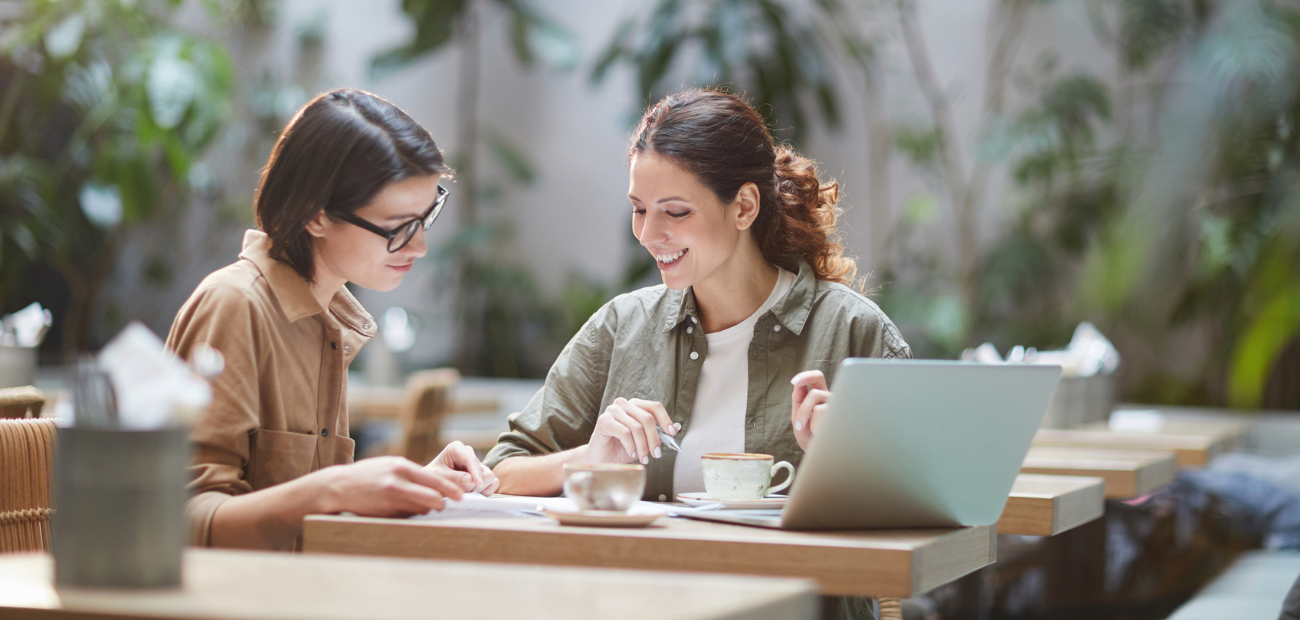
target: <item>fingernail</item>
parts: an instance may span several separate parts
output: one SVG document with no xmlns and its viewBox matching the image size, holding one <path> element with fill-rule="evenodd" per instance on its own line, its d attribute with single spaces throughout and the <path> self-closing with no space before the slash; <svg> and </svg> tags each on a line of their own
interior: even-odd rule
<svg viewBox="0 0 1300 620">
<path fill-rule="evenodd" d="M 682 427 L 681 423 L 675 423 L 671 426 L 673 426 L 674 431 L 679 431 Z"/>
<path fill-rule="evenodd" d="M 655 459 L 661 458 L 662 454 L 660 447 L 655 447 L 653 450 L 653 455 Z"/>
<path fill-rule="evenodd" d="M 648 457 L 642 457 L 641 459 L 641 463 L 644 465 L 648 465 Z"/>
<path fill-rule="evenodd" d="M 797 421 L 795 422 L 794 423 L 794 428 L 797 432 L 798 431 L 803 429 L 803 424 L 801 421 Z"/>
<path fill-rule="evenodd" d="M 790 382 L 792 385 L 796 385 L 796 378 L 794 377 L 791 378 Z"/>
</svg>

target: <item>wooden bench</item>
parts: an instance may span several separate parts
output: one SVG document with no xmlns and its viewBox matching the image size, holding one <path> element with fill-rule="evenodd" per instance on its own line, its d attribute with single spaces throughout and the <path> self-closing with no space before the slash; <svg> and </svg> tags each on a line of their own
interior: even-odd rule
<svg viewBox="0 0 1300 620">
<path fill-rule="evenodd" d="M 1020 473 L 1096 477 L 1104 478 L 1105 484 L 1105 497 L 1115 499 L 1127 499 L 1147 494 L 1171 482 L 1176 472 L 1176 460 L 1171 452 L 1163 451 L 1045 446 L 1033 446 L 1023 463 Z"/>
<path fill-rule="evenodd" d="M 999 534 L 1053 536 L 1102 517 L 1105 508 L 1104 479 L 1099 477 L 1062 476 L 1028 474 L 1020 474 L 1015 481 L 1010 496 L 997 525 Z"/>
<path fill-rule="evenodd" d="M 1203 467 L 1217 455 L 1244 444 L 1245 425 L 1217 424 L 1200 424 L 1189 422 L 1165 422 L 1158 431 L 1113 431 L 1104 422 L 1075 429 L 1042 429 L 1037 432 L 1033 441 L 1035 446 L 1064 446 L 1164 450 L 1173 451 L 1179 467 Z"/>
</svg>

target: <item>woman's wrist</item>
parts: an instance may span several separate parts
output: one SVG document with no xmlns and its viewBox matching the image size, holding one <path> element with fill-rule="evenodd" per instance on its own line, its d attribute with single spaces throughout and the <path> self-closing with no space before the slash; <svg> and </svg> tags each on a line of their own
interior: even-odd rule
<svg viewBox="0 0 1300 620">
<path fill-rule="evenodd" d="M 584 463 L 590 461 L 589 452 L 589 444 L 588 443 L 563 453 L 565 457 L 560 465 L 562 479 L 562 470 L 563 464 L 572 463 Z"/>
<path fill-rule="evenodd" d="M 515 495 L 556 495 L 562 490 L 564 474 L 563 469 L 564 464 L 586 462 L 588 458 L 588 445 L 550 454 L 535 456 L 517 456 L 508 458 L 498 463 L 493 470 L 502 484 L 497 492 Z"/>
<path fill-rule="evenodd" d="M 295 494 L 300 497 L 299 503 L 303 507 L 304 515 L 317 514 L 336 514 L 344 510 L 338 488 L 334 482 L 340 466 L 331 466 L 313 472 L 293 481 L 299 487 L 295 489 Z"/>
</svg>

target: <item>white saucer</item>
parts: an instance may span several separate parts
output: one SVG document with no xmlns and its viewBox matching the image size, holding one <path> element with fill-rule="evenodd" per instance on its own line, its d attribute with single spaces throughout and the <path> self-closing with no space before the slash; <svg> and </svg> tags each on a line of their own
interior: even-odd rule
<svg viewBox="0 0 1300 620">
<path fill-rule="evenodd" d="M 562 511 L 543 508 L 543 513 L 563 525 L 580 526 L 611 527 L 645 527 L 664 515 L 660 513 L 642 514 L 629 514 L 624 512 L 610 511 Z"/>
<path fill-rule="evenodd" d="M 701 506 L 710 504 L 723 503 L 722 509 L 758 509 L 781 508 L 788 500 L 788 496 L 781 494 L 772 494 L 758 500 L 740 499 L 714 499 L 705 492 L 694 492 L 677 494 L 676 499 L 690 506 Z"/>
</svg>

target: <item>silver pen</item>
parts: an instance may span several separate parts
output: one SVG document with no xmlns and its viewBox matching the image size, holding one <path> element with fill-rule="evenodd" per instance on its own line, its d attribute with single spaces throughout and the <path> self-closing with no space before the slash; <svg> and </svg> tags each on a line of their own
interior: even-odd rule
<svg viewBox="0 0 1300 620">
<path fill-rule="evenodd" d="M 672 436 L 667 434 L 663 429 L 656 425 L 656 429 L 658 432 L 662 445 L 672 450 L 679 452 L 682 451 L 680 447 Z"/>
</svg>

